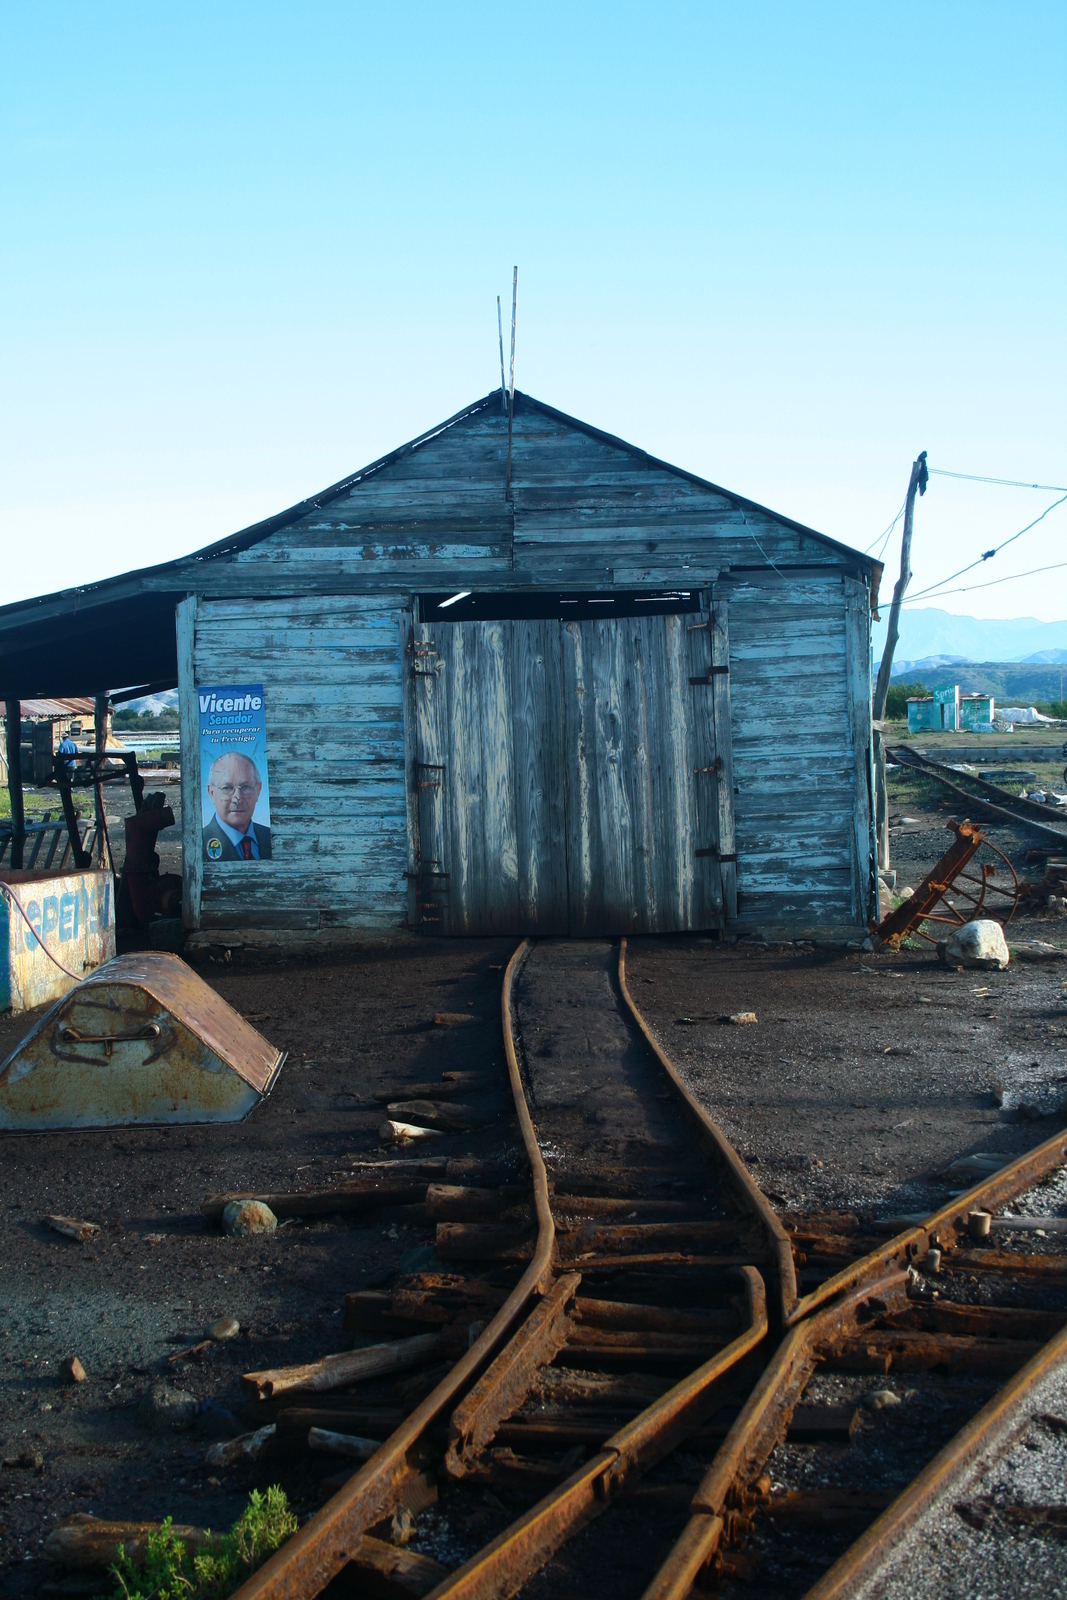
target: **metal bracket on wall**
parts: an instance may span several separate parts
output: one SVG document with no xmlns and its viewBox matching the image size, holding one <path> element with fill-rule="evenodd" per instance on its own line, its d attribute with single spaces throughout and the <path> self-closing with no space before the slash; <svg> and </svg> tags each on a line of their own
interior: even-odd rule
<svg viewBox="0 0 1067 1600">
<path fill-rule="evenodd" d="M 707 675 L 692 676 L 688 679 L 690 686 L 703 686 L 712 684 L 716 675 L 728 675 L 729 671 L 728 664 L 711 666 Z"/>
<path fill-rule="evenodd" d="M 416 645 L 414 651 L 414 659 L 412 667 L 413 676 L 430 676 L 440 673 L 442 666 L 440 656 L 434 647 Z M 432 657 L 432 665 L 420 667 L 419 662 L 429 662 Z"/>
<path fill-rule="evenodd" d="M 420 774 L 428 772 L 444 773 L 445 769 L 444 764 L 438 764 L 417 762 L 416 767 L 417 771 L 416 788 L 420 789 L 427 788 L 440 788 L 443 781 L 442 777 L 424 779 Z"/>
<path fill-rule="evenodd" d="M 736 863 L 738 858 L 736 853 L 721 853 L 717 846 L 703 848 L 698 848 L 695 852 L 696 858 L 713 858 L 723 863 Z"/>
<path fill-rule="evenodd" d="M 710 773 L 718 774 L 721 773 L 723 765 L 721 757 L 717 757 L 714 762 L 709 765 L 693 769 L 695 775 Z"/>
</svg>

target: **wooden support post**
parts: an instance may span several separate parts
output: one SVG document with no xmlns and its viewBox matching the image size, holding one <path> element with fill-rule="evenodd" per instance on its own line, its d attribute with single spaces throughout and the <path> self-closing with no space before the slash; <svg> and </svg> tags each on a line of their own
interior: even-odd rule
<svg viewBox="0 0 1067 1600">
<path fill-rule="evenodd" d="M 879 871 L 889 869 L 890 863 L 885 745 L 882 734 L 876 729 L 873 734 L 875 781 L 875 812 L 877 863 Z"/>
<path fill-rule="evenodd" d="M 6 736 L 6 752 L 8 767 L 8 783 L 11 807 L 12 832 L 11 847 L 11 869 L 22 869 L 25 831 L 21 761 L 21 705 L 19 699 L 5 700 Z"/>
<path fill-rule="evenodd" d="M 901 551 L 900 574 L 894 590 L 887 630 L 887 637 L 872 699 L 872 720 L 877 721 L 884 719 L 894 653 L 898 637 L 899 619 L 903 597 L 911 578 L 910 557 L 916 493 L 923 495 L 928 482 L 927 453 L 923 450 L 913 463 L 906 497 Z M 888 810 L 884 748 L 880 734 L 876 732 L 874 737 L 875 773 L 875 813 L 877 821 L 877 863 L 879 870 L 889 867 Z"/>
<path fill-rule="evenodd" d="M 901 552 L 900 575 L 894 590 L 887 630 L 887 636 L 873 697 L 872 714 L 874 721 L 881 721 L 884 717 L 894 652 L 898 637 L 899 618 L 903 597 L 911 578 L 910 555 L 916 493 L 924 494 L 929 477 L 924 450 L 913 463 L 906 497 Z"/>
<path fill-rule="evenodd" d="M 97 695 L 95 699 L 94 716 L 95 740 L 94 775 L 94 790 L 96 833 L 96 846 L 98 862 L 102 866 L 104 861 L 105 841 L 105 829 L 104 808 L 102 794 L 102 766 L 106 747 L 108 700 L 107 695 Z"/>
<path fill-rule="evenodd" d="M 70 781 L 66 773 L 57 773 L 57 782 L 68 832 L 73 862 L 76 869 L 83 870 L 91 866 L 91 854 L 82 848 L 79 824 L 73 801 Z"/>
</svg>

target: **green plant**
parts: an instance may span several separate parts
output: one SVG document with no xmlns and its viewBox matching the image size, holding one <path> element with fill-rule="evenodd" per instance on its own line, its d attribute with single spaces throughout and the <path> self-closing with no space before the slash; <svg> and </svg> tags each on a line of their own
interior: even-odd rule
<svg viewBox="0 0 1067 1600">
<path fill-rule="evenodd" d="M 170 707 L 166 707 L 155 713 L 147 709 L 139 712 L 130 708 L 123 708 L 116 711 L 113 716 L 112 725 L 115 730 L 148 733 L 175 731 L 180 728 L 180 719 L 178 709 Z"/>
<path fill-rule="evenodd" d="M 925 684 L 915 683 L 910 684 L 895 682 L 890 685 L 887 695 L 885 714 L 885 720 L 907 720 L 907 699 L 913 696 L 924 696 L 930 693 Z"/>
<path fill-rule="evenodd" d="M 174 1534 L 171 1517 L 147 1538 L 143 1563 L 135 1565 L 120 1547 L 119 1561 L 109 1570 L 116 1581 L 108 1600 L 222 1600 L 234 1593 L 265 1560 L 297 1530 L 297 1520 L 282 1489 L 275 1484 L 263 1494 L 253 1489 L 248 1505 L 226 1535 L 191 1556 L 184 1543 Z"/>
</svg>

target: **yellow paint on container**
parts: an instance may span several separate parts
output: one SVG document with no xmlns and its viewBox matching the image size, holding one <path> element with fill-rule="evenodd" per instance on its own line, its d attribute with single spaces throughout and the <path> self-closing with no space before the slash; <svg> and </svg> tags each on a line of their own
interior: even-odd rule
<svg viewBox="0 0 1067 1600">
<path fill-rule="evenodd" d="M 153 952 L 115 958 L 61 998 L 0 1067 L 0 1129 L 35 1131 L 149 1124 L 242 1120 L 272 1088 L 285 1058 L 176 955 Z"/>
<path fill-rule="evenodd" d="M 89 973 L 116 955 L 113 881 L 110 871 L 82 871 L 63 874 L 10 870 L 0 874 L 0 1010 L 31 1010 L 69 991 Z"/>
</svg>

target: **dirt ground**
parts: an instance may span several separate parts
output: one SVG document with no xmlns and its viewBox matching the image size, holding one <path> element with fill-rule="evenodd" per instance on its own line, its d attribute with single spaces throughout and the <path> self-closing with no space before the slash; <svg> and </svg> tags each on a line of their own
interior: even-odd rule
<svg viewBox="0 0 1067 1600">
<path fill-rule="evenodd" d="M 222 1410 L 240 1410 L 239 1373 L 314 1357 L 361 1342 L 340 1331 L 343 1295 L 391 1276 L 408 1251 L 432 1245 L 433 1232 L 380 1213 L 365 1225 L 339 1218 L 285 1226 L 273 1237 L 229 1239 L 201 1218 L 202 1198 L 224 1190 L 315 1185 L 351 1171 L 352 1160 L 389 1157 L 377 1142 L 383 1111 L 371 1100 L 374 1088 L 432 1079 L 452 1068 L 483 1071 L 497 1083 L 485 1109 L 506 1109 L 499 1011 L 500 972 L 511 945 L 418 941 L 401 948 L 367 951 L 339 961 L 260 970 L 202 969 L 209 982 L 278 1047 L 291 1052 L 272 1095 L 241 1125 L 114 1130 L 98 1133 L 0 1136 L 0 1458 L 38 1452 L 42 1466 L 0 1468 L 0 1593 L 29 1595 L 42 1581 L 41 1544 L 55 1521 L 74 1512 L 228 1526 L 243 1506 L 252 1476 L 232 1471 L 213 1483 L 203 1461 L 213 1429 L 225 1429 L 225 1419 L 204 1414 L 195 1433 L 163 1438 L 146 1432 L 135 1416 L 142 1393 L 161 1375 Z M 434 1137 L 433 1154 L 499 1154 L 515 1136 L 510 1114 L 478 1135 Z M 226 1313 L 241 1321 L 238 1339 L 212 1348 L 202 1364 L 167 1361 Z M 45 1212 L 90 1219 L 102 1229 L 92 1244 L 81 1246 L 40 1226 Z M 281 1478 L 302 1519 L 322 1501 L 317 1477 L 301 1467 Z M 35 1018 L 0 1018 L 0 1060 Z M 77 1354 L 89 1380 L 74 1387 L 57 1381 L 59 1363 Z M 433 1016 L 467 1010 L 477 1020 L 466 1026 L 434 1027 Z"/>
<path fill-rule="evenodd" d="M 433 1235 L 402 1217 L 286 1225 L 275 1237 L 231 1240 L 206 1225 L 199 1209 L 205 1194 L 229 1189 L 303 1186 L 351 1172 L 354 1161 L 379 1159 L 377 1087 L 432 1079 L 448 1068 L 481 1069 L 493 1080 L 485 1105 L 501 1115 L 481 1134 L 435 1138 L 434 1153 L 502 1155 L 518 1142 L 507 1108 L 499 1016 L 499 984 L 512 941 L 415 941 L 269 968 L 236 961 L 200 967 L 207 981 L 290 1057 L 272 1096 L 242 1125 L 0 1138 L 0 1590 L 33 1594 L 48 1575 L 39 1553 L 50 1526 L 72 1511 L 228 1526 L 255 1482 L 281 1478 L 303 1519 L 322 1499 L 317 1475 L 302 1466 L 213 1474 L 203 1464 L 210 1433 L 241 1407 L 240 1372 L 347 1348 L 356 1340 L 340 1331 L 343 1295 L 384 1281 Z M 976 1151 L 1021 1152 L 1056 1130 L 1067 1082 L 1067 966 L 1013 966 L 993 975 L 945 971 L 926 950 L 891 956 L 804 947 L 725 946 L 708 939 L 636 940 L 628 959 L 632 992 L 668 1050 L 779 1205 L 860 1205 L 888 1214 L 929 1209 L 966 1182 L 944 1175 L 951 1160 Z M 905 796 L 892 811 L 917 820 L 893 827 L 893 858 L 902 883 L 916 883 L 948 839 L 936 801 Z M 136 1417 L 140 1395 L 163 1373 L 215 1409 L 204 1411 L 196 1432 L 166 1438 L 146 1432 Z M 202 1363 L 167 1361 L 223 1313 L 238 1317 L 243 1329 L 234 1343 L 214 1346 Z M 41 1227 L 44 1212 L 88 1218 L 102 1227 L 92 1244 L 80 1246 Z M 1067 944 L 1067 923 L 1027 917 L 1019 932 Z M 35 1019 L 0 1018 L 0 1060 Z M 89 1378 L 76 1388 L 57 1381 L 59 1362 L 77 1354 Z M 1020 862 L 1034 837 L 1003 828 L 993 835 Z M 468 1027 L 434 1027 L 438 1011 L 471 1012 Z M 720 1015 L 755 1010 L 755 1026 L 722 1026 Z"/>
</svg>

